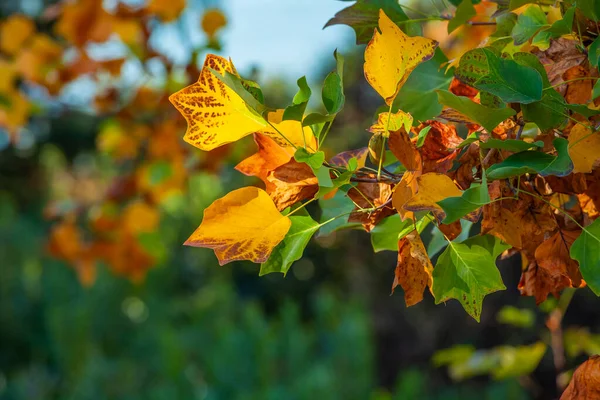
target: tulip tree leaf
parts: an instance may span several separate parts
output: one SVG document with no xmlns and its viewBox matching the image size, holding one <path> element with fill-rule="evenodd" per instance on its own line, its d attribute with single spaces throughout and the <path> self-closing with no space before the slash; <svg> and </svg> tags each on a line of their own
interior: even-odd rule
<svg viewBox="0 0 600 400">
<path fill-rule="evenodd" d="M 495 263 L 496 259 L 501 252 L 511 247 L 503 243 L 496 237 L 489 235 L 471 237 L 461 243 L 450 242 L 448 246 L 439 257 L 433 272 L 433 282 L 432 291 L 435 298 L 436 304 L 447 301 L 453 298 L 458 300 L 469 315 L 479 322 L 481 314 L 483 298 L 487 295 L 506 288 L 502 281 L 501 275 Z"/>
<path fill-rule="evenodd" d="M 436 203 L 443 209 L 445 216 L 442 222 L 445 224 L 450 224 L 456 221 L 470 213 L 487 204 L 491 201 L 487 185 L 487 178 L 484 170 L 482 173 L 482 182 L 472 184 L 470 188 L 464 191 L 460 197 L 450 197 Z"/>
<path fill-rule="evenodd" d="M 373 35 L 374 29 L 378 27 L 379 11 L 383 10 L 388 17 L 402 28 L 409 36 L 419 35 L 421 30 L 418 23 L 404 23 L 410 19 L 405 13 L 396 0 L 358 0 L 356 3 L 340 11 L 331 19 L 326 24 L 324 28 L 335 25 L 342 24 L 350 26 L 355 31 L 357 44 L 364 44 L 368 42 Z"/>
<path fill-rule="evenodd" d="M 273 250 L 268 260 L 261 264 L 259 275 L 261 276 L 269 273 L 280 272 L 285 276 L 293 263 L 301 258 L 304 250 L 314 233 L 319 229 L 320 225 L 309 216 L 290 216 L 291 227 L 284 239 Z"/>
<path fill-rule="evenodd" d="M 492 132 L 500 123 L 516 113 L 512 108 L 508 108 L 500 109 L 487 107 L 476 103 L 467 97 L 457 96 L 450 92 L 445 90 L 438 90 L 437 92 L 439 101 L 440 103 L 457 111 L 471 121 L 483 126 L 488 132 Z"/>
<path fill-rule="evenodd" d="M 568 152 L 568 141 L 563 138 L 557 138 L 552 142 L 557 150 L 556 156 L 539 151 L 525 151 L 514 154 L 508 157 L 502 162 L 493 165 L 487 169 L 487 176 L 492 180 L 503 179 L 528 173 L 539 174 L 543 176 L 553 175 L 558 176 L 565 176 L 571 173 L 573 169 L 573 164 Z"/>
</svg>

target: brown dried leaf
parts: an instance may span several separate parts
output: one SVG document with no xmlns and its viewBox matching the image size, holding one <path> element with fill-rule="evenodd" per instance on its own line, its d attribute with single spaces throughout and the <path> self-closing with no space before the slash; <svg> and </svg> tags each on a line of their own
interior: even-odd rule
<svg viewBox="0 0 600 400">
<path fill-rule="evenodd" d="M 580 365 L 575 372 L 572 379 L 560 398 L 560 400 L 596 400 L 600 399 L 600 355 L 595 355 L 590 357 L 587 361 Z"/>
<path fill-rule="evenodd" d="M 433 280 L 432 279 L 433 266 L 430 260 L 424 245 L 417 231 L 415 230 L 399 241 L 398 262 L 395 271 L 395 277 L 392 287 L 392 294 L 398 285 L 402 287 L 405 293 L 405 300 L 407 307 L 409 307 L 420 302 L 423 298 L 423 292 L 427 286 L 431 288 Z"/>
</svg>

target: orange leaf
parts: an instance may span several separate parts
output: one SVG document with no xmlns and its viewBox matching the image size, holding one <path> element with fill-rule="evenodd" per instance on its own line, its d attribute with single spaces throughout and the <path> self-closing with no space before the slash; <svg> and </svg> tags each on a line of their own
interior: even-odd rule
<svg viewBox="0 0 600 400">
<path fill-rule="evenodd" d="M 267 192 L 272 191 L 275 186 L 267 178 L 268 174 L 272 171 L 286 163 L 293 157 L 293 150 L 290 148 L 283 148 L 277 144 L 274 140 L 267 136 L 255 132 L 254 139 L 258 147 L 258 151 L 238 164 L 235 169 L 248 176 L 255 176 L 259 178 L 265 183 Z"/>
<path fill-rule="evenodd" d="M 412 142 L 408 134 L 404 128 L 390 132 L 389 141 L 389 148 L 390 150 L 408 171 L 422 171 L 422 161 L 420 153 L 417 151 L 416 147 Z"/>
<path fill-rule="evenodd" d="M 211 204 L 204 212 L 204 217 L 201 224 L 185 243 L 186 245 L 209 248 L 213 249 L 221 265 L 238 260 L 248 260 L 258 263 L 265 262 L 269 257 L 274 247 L 282 241 L 291 226 L 291 220 L 286 216 L 281 215 L 266 192 L 254 187 L 246 187 L 231 192 Z"/>
<path fill-rule="evenodd" d="M 405 300 L 407 307 L 409 307 L 420 302 L 423 298 L 423 292 L 426 287 L 431 288 L 433 282 L 432 277 L 433 267 L 423 243 L 417 231 L 415 230 L 399 241 L 398 262 L 395 271 L 395 278 L 392 287 L 392 294 L 398 285 L 402 287 L 405 293 Z"/>
<path fill-rule="evenodd" d="M 572 379 L 560 398 L 560 400 L 595 400 L 600 399 L 600 356 L 596 355 L 590 357 L 587 361 L 580 365 L 575 372 Z"/>
<path fill-rule="evenodd" d="M 540 267 L 546 269 L 551 276 L 563 276 L 570 279 L 573 287 L 578 287 L 582 284 L 582 279 L 578 263 L 570 257 L 570 248 L 573 243 L 581 233 L 581 231 L 568 231 L 559 229 L 554 235 L 539 245 L 535 252 L 535 259 Z"/>
<path fill-rule="evenodd" d="M 358 222 L 362 224 L 366 231 L 370 231 L 384 218 L 391 215 L 395 212 L 392 208 L 387 206 L 381 207 L 387 204 L 392 196 L 392 190 L 390 184 L 379 182 L 380 183 L 359 182 L 357 185 L 348 191 L 348 197 L 356 204 L 355 211 L 349 216 L 349 222 Z M 370 212 L 363 212 L 359 210 L 373 208 L 378 206 L 378 209 Z"/>
<path fill-rule="evenodd" d="M 312 170 L 307 164 L 298 162 L 292 159 L 290 161 L 269 172 L 267 178 L 269 185 L 268 193 L 271 197 L 278 210 L 282 210 L 294 204 L 306 199 L 311 198 L 317 193 L 319 187 L 317 178 L 314 174 Z"/>
<path fill-rule="evenodd" d="M 0 25 L 0 51 L 1 51 L 9 55 L 16 55 L 22 48 L 22 47 L 35 31 L 35 24 L 28 18 L 22 15 L 14 14 L 3 21 Z"/>
</svg>

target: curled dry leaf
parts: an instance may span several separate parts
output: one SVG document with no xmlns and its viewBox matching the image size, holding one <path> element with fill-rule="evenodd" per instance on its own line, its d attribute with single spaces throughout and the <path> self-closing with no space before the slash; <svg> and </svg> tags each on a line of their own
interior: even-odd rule
<svg viewBox="0 0 600 400">
<path fill-rule="evenodd" d="M 402 287 L 405 293 L 405 301 L 407 306 L 411 306 L 420 302 L 423 298 L 423 292 L 426 287 L 432 288 L 432 278 L 433 266 L 418 232 L 415 229 L 399 241 L 398 261 L 395 271 L 395 277 L 392 286 L 392 294 L 398 285 Z"/>
<path fill-rule="evenodd" d="M 422 160 L 421 155 L 414 144 L 411 140 L 407 132 L 404 128 L 403 128 L 390 132 L 389 141 L 389 149 L 400 162 L 405 167 L 407 171 L 422 171 Z"/>
<path fill-rule="evenodd" d="M 555 234 L 538 246 L 535 252 L 535 259 L 539 267 L 545 269 L 552 277 L 559 276 L 567 277 L 571 282 L 570 286 L 579 287 L 582 283 L 582 279 L 578 263 L 570 257 L 570 252 L 571 246 L 581 233 L 581 230 L 575 231 L 568 231 L 559 229 Z"/>
<path fill-rule="evenodd" d="M 546 300 L 549 294 L 553 294 L 558 299 L 560 291 L 570 286 L 570 279 L 562 275 L 552 275 L 546 269 L 539 266 L 535 260 L 529 262 L 526 255 L 522 252 L 522 262 L 524 267 L 518 287 L 522 296 L 534 296 L 536 304 L 540 304 Z"/>
<path fill-rule="evenodd" d="M 593 400 L 600 399 L 600 356 L 596 355 L 590 357 L 587 361 L 580 365 L 575 372 L 568 386 L 563 393 L 560 400 Z"/>
<path fill-rule="evenodd" d="M 318 181 L 312 170 L 307 164 L 298 162 L 292 159 L 290 161 L 268 173 L 267 180 L 270 183 L 268 192 L 278 210 L 282 210 L 296 203 L 312 197 L 316 194 L 319 188 Z"/>
<path fill-rule="evenodd" d="M 391 206 L 387 205 L 392 195 L 392 189 L 390 185 L 386 183 L 379 183 L 359 182 L 357 185 L 348 191 L 348 196 L 356 205 L 355 210 L 350 216 L 348 222 L 360 222 L 368 233 L 383 219 L 394 214 L 394 210 Z M 367 212 L 360 210 L 376 208 L 376 210 Z"/>
<path fill-rule="evenodd" d="M 563 38 L 559 38 L 551 41 L 551 45 L 547 50 L 534 53 L 540 60 L 546 70 L 549 81 L 553 86 L 558 85 L 564 81 L 563 74 L 572 67 L 582 64 L 586 59 L 586 55 L 581 52 L 578 48 L 579 41 Z M 556 88 L 560 93 L 564 95 L 567 88 L 563 85 Z"/>
<path fill-rule="evenodd" d="M 369 149 L 366 147 L 364 147 L 359 149 L 346 151 L 340 153 L 331 158 L 329 162 L 331 165 L 336 166 L 347 168 L 348 166 L 348 161 L 353 158 L 356 158 L 357 162 L 357 169 L 360 169 L 364 167 L 366 162 L 366 159 L 369 153 Z"/>
<path fill-rule="evenodd" d="M 379 18 L 379 32 L 376 28 L 374 34 L 365 51 L 365 59 L 364 70 L 366 79 L 369 83 L 385 100 L 387 104 L 391 104 L 413 70 L 421 63 L 433 57 L 437 45 L 436 41 L 421 37 L 409 37 L 380 9 Z"/>
<path fill-rule="evenodd" d="M 456 129 L 453 125 L 444 124 L 438 121 L 428 121 L 417 129 L 422 129 L 426 126 L 432 126 L 420 150 L 423 161 L 423 172 L 436 172 L 445 173 L 449 171 L 452 166 L 453 161 L 456 157 L 458 153 L 456 148 L 462 143 L 463 139 L 458 136 Z"/>
<path fill-rule="evenodd" d="M 246 187 L 231 192 L 211 204 L 204 212 L 204 217 L 201 224 L 185 243 L 186 245 L 209 248 L 213 249 L 221 265 L 238 260 L 248 260 L 258 263 L 265 262 L 269 257 L 274 247 L 282 241 L 291 226 L 291 220 L 286 216 L 281 215 L 266 192 L 258 188 L 252 187 Z"/>
</svg>

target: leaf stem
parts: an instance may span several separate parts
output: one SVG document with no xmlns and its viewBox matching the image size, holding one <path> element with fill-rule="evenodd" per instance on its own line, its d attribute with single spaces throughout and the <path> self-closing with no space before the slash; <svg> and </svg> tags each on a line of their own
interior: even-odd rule
<svg viewBox="0 0 600 400">
<path fill-rule="evenodd" d="M 562 85 L 567 84 L 573 82 L 587 80 L 596 80 L 600 79 L 600 77 L 581 77 L 579 78 L 574 78 L 554 85 L 543 89 L 545 92 L 545 90 L 554 89 L 561 86 Z"/>
</svg>

